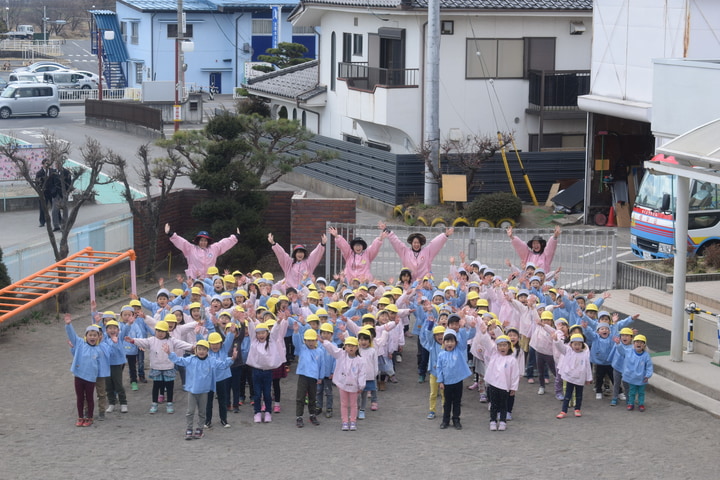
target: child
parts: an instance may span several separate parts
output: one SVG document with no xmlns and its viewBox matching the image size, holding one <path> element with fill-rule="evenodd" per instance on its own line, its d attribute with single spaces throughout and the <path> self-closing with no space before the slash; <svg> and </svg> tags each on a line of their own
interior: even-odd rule
<svg viewBox="0 0 720 480">
<path fill-rule="evenodd" d="M 112 413 L 118 400 L 119 400 L 121 414 L 128 412 L 126 393 L 123 384 L 123 370 L 126 360 L 125 351 L 123 347 L 123 342 L 118 340 L 121 338 L 119 325 L 116 320 L 112 319 L 105 323 L 106 336 L 104 338 L 103 342 L 108 345 L 108 357 L 110 369 L 110 376 L 106 377 L 106 390 L 109 404 L 105 413 Z M 125 330 L 129 329 L 129 326 L 124 326 Z"/>
<path fill-rule="evenodd" d="M 506 335 L 498 335 L 493 346 L 490 335 L 486 334 L 481 335 L 486 366 L 485 378 L 490 404 L 490 431 L 506 431 L 506 426 L 509 398 L 514 397 L 519 384 L 520 368 L 516 360 L 513 356 L 512 340 Z M 482 332 L 483 327 L 481 323 L 480 327 Z"/>
<path fill-rule="evenodd" d="M 322 379 L 317 383 L 316 406 L 316 415 L 322 414 L 323 402 L 323 396 L 325 396 L 325 414 L 326 418 L 331 418 L 333 414 L 333 387 L 332 379 L 335 366 L 335 359 L 326 349 L 321 349 L 324 355 Z M 320 339 L 327 341 L 332 341 L 334 331 L 333 326 L 329 323 L 323 323 L 320 327 Z"/>
<path fill-rule="evenodd" d="M 460 420 L 463 380 L 471 375 L 467 362 L 466 348 L 458 348 L 458 340 L 455 331 L 448 328 L 444 333 L 443 344 L 444 350 L 438 354 L 437 371 L 437 379 L 439 388 L 444 391 L 445 397 L 443 412 L 443 418 L 440 428 L 445 430 L 448 426 L 452 415 L 453 426 L 458 430 L 463 429 Z"/>
<path fill-rule="evenodd" d="M 545 384 L 547 380 L 543 372 L 546 365 L 553 376 L 557 375 L 556 367 L 553 355 L 553 335 L 555 331 L 553 313 L 548 311 L 543 311 L 539 320 L 537 319 L 531 334 L 530 346 L 534 348 L 537 360 L 537 365 L 539 373 L 540 386 L 538 390 L 538 395 L 545 395 Z M 562 384 L 558 385 L 556 382 L 555 387 L 556 396 L 562 393 Z"/>
<path fill-rule="evenodd" d="M 645 411 L 645 388 L 649 379 L 653 373 L 653 366 L 651 358 L 646 349 L 646 345 L 647 341 L 645 335 L 636 335 L 633 339 L 633 352 L 622 349 L 615 350 L 620 354 L 625 356 L 625 361 L 622 374 L 623 378 L 629 385 L 629 391 L 627 397 L 627 410 L 632 411 L 637 398 L 638 409 L 641 413 Z"/>
<path fill-rule="evenodd" d="M 247 359 L 247 363 L 252 367 L 252 378 L 254 393 L 254 423 L 268 422 L 272 422 L 271 409 L 271 390 L 273 371 L 282 365 L 285 361 L 284 336 L 287 326 L 287 319 L 282 319 L 270 332 L 266 323 L 260 323 L 253 319 L 248 319 L 249 334 L 251 341 Z M 261 414 L 261 398 L 264 402 L 265 412 Z"/>
<path fill-rule="evenodd" d="M 437 359 L 439 354 L 442 350 L 443 339 L 446 328 L 441 325 L 437 325 L 433 326 L 434 322 L 429 319 L 426 323 L 427 327 L 421 330 L 420 336 L 423 347 L 429 352 L 429 361 L 428 366 L 430 374 L 429 381 L 430 388 L 429 405 L 429 412 L 426 418 L 431 420 L 436 417 L 436 408 L 438 393 L 440 393 L 441 399 L 441 403 L 444 404 L 444 391 L 439 390 L 437 379 Z"/>
<path fill-rule="evenodd" d="M 342 431 L 357 431 L 357 416 L 358 408 L 357 395 L 366 386 L 366 379 L 365 362 L 360 358 L 358 350 L 358 341 L 356 337 L 346 337 L 343 350 L 335 346 L 333 342 L 322 339 L 323 347 L 337 360 L 333 376 L 333 383 L 339 388 L 341 404 Z"/>
<path fill-rule="evenodd" d="M 136 318 L 135 312 L 133 306 L 126 305 L 122 307 L 120 315 L 123 323 L 128 326 L 128 330 L 123 336 L 130 336 L 134 338 L 140 337 L 143 338 L 148 335 L 148 331 L 144 321 L 140 318 Z M 125 355 L 129 369 L 129 373 L 131 385 L 131 390 L 135 391 L 139 390 L 138 383 L 138 362 L 139 352 L 136 346 L 127 342 L 123 342 L 123 346 L 125 350 Z"/>
<path fill-rule="evenodd" d="M 162 344 L 162 349 L 168 355 L 168 359 L 177 365 L 186 368 L 186 382 L 184 388 L 188 393 L 188 402 L 186 416 L 187 426 L 185 436 L 185 440 L 200 439 L 204 436 L 203 430 L 208 392 L 214 387 L 215 383 L 214 369 L 219 368 L 227 368 L 237 356 L 238 352 L 235 348 L 232 356 L 221 359 L 208 359 L 208 352 L 211 345 L 205 340 L 199 340 L 195 347 L 196 355 L 185 357 L 178 357 L 176 353 L 171 350 L 169 343 Z M 198 414 L 197 427 L 193 434 L 193 420 L 197 408 Z"/>
<path fill-rule="evenodd" d="M 570 402 L 575 392 L 575 417 L 582 417 L 581 410 L 582 406 L 583 384 L 592 384 L 592 370 L 590 364 L 590 355 L 588 347 L 584 342 L 584 337 L 579 334 L 573 334 L 570 338 L 569 344 L 565 343 L 561 335 L 558 334 L 554 343 L 556 350 L 560 353 L 561 357 L 558 363 L 558 373 L 566 383 L 566 387 L 561 411 L 555 418 L 562 419 L 566 417 Z"/>
<path fill-rule="evenodd" d="M 70 343 L 73 356 L 73 362 L 70 370 L 75 377 L 75 387 L 78 418 L 75 426 L 80 427 L 88 427 L 93 424 L 94 396 L 95 384 L 100 372 L 100 358 L 108 356 L 107 345 L 100 345 L 100 334 L 99 327 L 91 325 L 86 328 L 84 338 L 78 336 L 71 325 L 72 319 L 68 312 L 64 317 L 66 332 Z M 84 413 L 84 406 L 87 402 L 87 414 Z"/>
<path fill-rule="evenodd" d="M 231 428 L 227 420 L 227 411 L 228 397 L 231 374 L 229 366 L 223 366 L 224 360 L 232 354 L 232 349 L 234 337 L 234 326 L 228 329 L 225 339 L 217 332 L 210 333 L 208 337 L 208 341 L 210 349 L 209 356 L 218 362 L 214 369 L 215 383 L 213 388 L 208 394 L 208 399 L 206 407 L 206 428 L 211 428 L 213 405 L 213 396 L 217 396 L 220 421 L 224 428 Z"/>
<path fill-rule="evenodd" d="M 307 329 L 304 334 L 300 334 L 300 324 L 295 322 L 293 327 L 294 331 L 292 338 L 295 347 L 295 351 L 299 359 L 296 371 L 297 376 L 296 411 L 296 427 L 303 428 L 303 416 L 306 398 L 311 422 L 315 427 L 319 425 L 316 415 L 317 408 L 316 404 L 317 386 L 323 376 L 323 364 L 324 356 L 323 352 L 317 349 L 318 335 L 314 329 Z"/>
<path fill-rule="evenodd" d="M 627 383 L 623 381 L 622 372 L 624 367 L 625 355 L 620 353 L 612 354 L 613 380 L 613 395 L 610 406 L 616 406 L 619 400 L 626 400 L 626 395 L 620 392 L 621 387 L 626 394 L 629 390 Z M 633 330 L 627 327 L 619 330 L 619 338 L 613 338 L 616 344 L 615 349 L 623 349 L 626 353 L 633 349 L 632 341 L 633 337 Z"/>
<path fill-rule="evenodd" d="M 173 395 L 174 381 L 176 373 L 173 362 L 169 360 L 167 355 L 163 350 L 162 345 L 166 343 L 170 345 L 172 351 L 183 351 L 192 349 L 192 344 L 179 340 L 175 338 L 169 337 L 169 327 L 167 322 L 163 320 L 158 322 L 155 326 L 155 336 L 147 338 L 137 338 L 125 337 L 125 341 L 132 343 L 143 349 L 149 351 L 150 361 L 150 373 L 149 377 L 153 380 L 152 401 L 149 413 L 153 414 L 158 412 L 158 399 L 160 392 L 166 391 L 167 401 L 166 410 L 168 414 L 174 414 Z"/>
</svg>

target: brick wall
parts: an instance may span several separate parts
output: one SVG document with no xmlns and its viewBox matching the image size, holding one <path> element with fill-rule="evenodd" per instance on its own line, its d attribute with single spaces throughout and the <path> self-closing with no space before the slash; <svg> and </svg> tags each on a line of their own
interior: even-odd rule
<svg viewBox="0 0 720 480">
<path fill-rule="evenodd" d="M 325 230 L 325 222 L 329 220 L 337 222 L 354 223 L 356 218 L 355 212 L 356 204 L 355 199 L 319 199 L 293 198 L 293 191 L 268 191 L 269 201 L 264 217 L 264 226 L 284 248 L 289 249 L 296 243 L 306 244 L 311 250 L 320 240 L 320 236 Z M 171 254 L 175 257 L 173 261 L 173 266 L 185 265 L 184 260 L 179 252 L 169 241 L 164 232 L 164 223 L 170 223 L 172 230 L 187 238 L 208 227 L 206 223 L 193 217 L 190 213 L 194 205 L 210 197 L 208 191 L 189 189 L 171 192 L 161 215 L 160 232 L 158 239 L 157 257 L 161 263 Z M 142 272 L 148 261 L 148 248 L 147 235 L 136 217 L 134 223 L 134 248 L 138 256 L 137 261 L 138 271 Z M 146 201 L 138 200 L 136 204 L 142 205 Z"/>
</svg>

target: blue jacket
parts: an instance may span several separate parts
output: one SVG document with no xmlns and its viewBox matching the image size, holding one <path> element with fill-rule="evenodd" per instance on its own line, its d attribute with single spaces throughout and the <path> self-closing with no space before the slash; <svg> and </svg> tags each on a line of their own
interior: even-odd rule
<svg viewBox="0 0 720 480">
<path fill-rule="evenodd" d="M 174 364 L 186 367 L 186 373 L 184 390 L 193 394 L 198 394 L 207 393 L 214 390 L 216 381 L 214 373 L 217 368 L 228 368 L 232 361 L 232 357 L 226 357 L 223 359 L 212 358 L 209 354 L 205 359 L 201 359 L 194 355 L 187 357 L 178 357 L 173 351 L 167 356 Z"/>
<path fill-rule="evenodd" d="M 621 343 L 615 344 L 615 352 L 612 356 L 612 365 L 613 369 L 619 371 L 621 374 L 624 368 L 625 357 L 629 352 L 633 350 L 633 344 L 631 343 L 627 345 Z M 619 352 L 618 350 L 623 350 L 623 352 Z"/>
<path fill-rule="evenodd" d="M 295 354 L 299 357 L 296 374 L 316 379 L 324 378 L 325 369 L 324 366 L 324 348 L 318 348 L 312 349 L 308 348 L 304 341 L 302 333 L 294 333 L 292 336 L 293 345 L 295 346 Z"/>
<path fill-rule="evenodd" d="M 610 365 L 612 360 L 612 356 L 615 350 L 615 344 L 611 334 L 606 338 L 602 338 L 594 331 L 587 329 L 587 338 L 591 340 L 591 344 L 590 357 L 591 363 L 601 365 Z"/>
<path fill-rule="evenodd" d="M 420 332 L 420 340 L 422 347 L 426 349 L 429 353 L 428 371 L 437 378 L 438 375 L 437 370 L 437 361 L 439 353 L 442 351 L 442 345 L 435 341 L 432 331 L 435 325 L 434 321 L 429 320 L 425 324 L 425 328 L 422 328 Z"/>
<path fill-rule="evenodd" d="M 225 359 L 230 358 L 231 350 L 233 346 L 234 335 L 232 332 L 228 332 L 222 345 L 218 352 L 214 352 L 210 349 L 207 356 L 214 360 L 215 360 L 215 381 L 218 382 L 231 377 L 232 373 L 229 366 L 232 364 L 232 360 L 226 364 Z"/>
<path fill-rule="evenodd" d="M 653 366 L 651 358 L 647 351 L 640 354 L 638 354 L 632 349 L 625 352 L 624 353 L 625 362 L 622 370 L 623 380 L 624 381 L 631 385 L 645 385 L 644 378 L 650 378 L 653 374 Z M 623 350 L 618 350 L 618 354 L 622 354 Z"/>
<path fill-rule="evenodd" d="M 110 366 L 124 365 L 126 361 L 124 346 L 125 342 L 122 340 L 124 337 L 121 332 L 117 343 L 113 342 L 111 338 L 107 335 L 104 335 L 102 343 L 107 345 L 108 358 L 108 362 Z"/>
<path fill-rule="evenodd" d="M 324 348 L 318 348 L 323 354 L 323 367 L 322 378 L 329 378 L 333 375 L 335 368 L 336 362 L 334 357 Z"/>
<path fill-rule="evenodd" d="M 467 345 L 464 349 L 459 347 L 459 343 L 452 351 L 443 350 L 438 354 L 437 367 L 437 382 L 452 385 L 461 382 L 471 374 L 467 361 Z"/>
<path fill-rule="evenodd" d="M 72 345 L 71 352 L 73 355 L 73 360 L 70 371 L 74 374 L 73 375 L 89 382 L 96 382 L 97 378 L 101 376 L 101 363 L 107 364 L 108 348 L 102 341 L 99 345 L 93 346 L 89 345 L 83 337 L 78 336 L 70 323 L 65 325 L 66 333 Z M 108 368 L 108 377 L 109 375 L 109 365 Z"/>
</svg>

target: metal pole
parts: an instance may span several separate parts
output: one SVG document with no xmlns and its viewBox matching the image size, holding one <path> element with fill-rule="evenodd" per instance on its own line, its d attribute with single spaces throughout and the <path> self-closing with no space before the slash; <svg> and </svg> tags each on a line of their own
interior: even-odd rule
<svg viewBox="0 0 720 480">
<path fill-rule="evenodd" d="M 682 362 L 682 345 L 684 329 L 684 307 L 686 287 L 687 245 L 689 205 L 689 177 L 677 176 L 677 190 L 675 224 L 675 243 L 674 266 L 673 293 L 671 339 L 671 361 Z"/>
<path fill-rule="evenodd" d="M 98 27 L 97 31 L 98 41 L 98 67 L 99 71 L 98 88 L 98 100 L 101 101 L 103 100 L 103 85 L 102 81 L 103 77 L 103 69 L 102 46 L 102 32 Z"/>
<path fill-rule="evenodd" d="M 96 301 L 95 282 L 94 275 L 91 275 L 88 280 L 89 280 L 89 289 L 90 299 L 91 303 Z M 91 315 L 92 313 L 92 308 L 91 310 Z"/>
<path fill-rule="evenodd" d="M 426 51 L 425 92 L 425 99 L 424 140 L 429 148 L 429 160 L 436 169 L 439 164 L 439 144 L 440 140 L 439 113 L 439 89 L 440 33 L 440 0 L 429 0 L 428 7 L 428 17 Z M 426 163 L 425 170 L 424 203 L 428 205 L 435 205 L 439 203 L 438 186 L 437 181 Z"/>
<path fill-rule="evenodd" d="M 46 27 L 47 17 L 46 10 L 46 6 L 44 6 L 43 9 L 43 40 L 46 45 L 47 40 L 46 31 Z"/>
<path fill-rule="evenodd" d="M 174 116 L 174 131 L 177 132 L 180 126 L 180 119 L 177 110 L 179 110 L 180 100 L 180 90 L 182 87 L 181 74 L 182 62 L 180 61 L 181 49 L 180 43 L 184 35 L 183 8 L 183 0 L 178 0 L 177 5 L 177 34 L 175 42 L 175 103 L 174 107 L 176 110 Z"/>
<path fill-rule="evenodd" d="M 695 302 L 687 305 L 686 311 L 688 314 L 688 321 L 687 342 L 687 346 L 686 353 L 694 353 L 694 315 L 697 309 Z"/>
</svg>

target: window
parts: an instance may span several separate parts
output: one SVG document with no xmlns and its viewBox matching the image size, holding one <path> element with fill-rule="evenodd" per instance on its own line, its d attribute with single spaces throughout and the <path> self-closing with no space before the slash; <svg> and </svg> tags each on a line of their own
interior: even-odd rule
<svg viewBox="0 0 720 480">
<path fill-rule="evenodd" d="M 330 66 L 331 70 L 330 75 L 330 90 L 335 92 L 336 88 L 336 76 L 337 72 L 336 49 L 336 33 L 332 31 L 331 38 L 331 53 Z"/>
<path fill-rule="evenodd" d="M 454 21 L 452 20 L 443 20 L 445 21 L 441 21 L 441 35 L 453 35 L 454 33 Z"/>
<path fill-rule="evenodd" d="M 363 140 L 359 137 L 353 135 L 345 134 L 343 136 L 345 141 L 351 143 L 361 145 Z"/>
<path fill-rule="evenodd" d="M 525 78 L 527 78 L 529 70 L 550 71 L 555 71 L 555 38 L 525 38 Z"/>
<path fill-rule="evenodd" d="M 297 26 L 293 25 L 292 28 L 292 34 L 295 35 L 313 35 L 316 33 L 314 27 L 306 26 Z"/>
<path fill-rule="evenodd" d="M 124 43 L 127 43 L 128 38 L 127 37 L 127 22 L 120 22 L 120 32 Z"/>
<path fill-rule="evenodd" d="M 343 43 L 342 58 L 342 62 L 351 62 L 352 48 L 352 33 L 343 33 Z"/>
<path fill-rule="evenodd" d="M 353 55 L 356 56 L 362 56 L 363 54 L 363 35 L 361 34 L 354 34 L 353 37 Z"/>
<path fill-rule="evenodd" d="M 136 83 L 138 84 L 142 84 L 143 80 L 143 69 L 144 65 L 141 63 L 136 63 L 135 66 L 135 71 Z"/>
<path fill-rule="evenodd" d="M 252 35 L 272 35 L 272 19 L 252 19 Z"/>
<path fill-rule="evenodd" d="M 542 145 L 542 150 L 561 149 L 568 151 L 571 150 L 576 150 L 580 151 L 585 149 L 585 134 L 543 134 Z M 529 151 L 534 152 L 540 151 L 538 148 L 539 134 L 529 134 Z"/>
<path fill-rule="evenodd" d="M 167 38 L 178 38 L 178 24 L 167 24 Z M 182 38 L 193 38 L 193 24 L 186 24 L 186 31 Z"/>
<path fill-rule="evenodd" d="M 524 73 L 524 39 L 466 39 L 466 78 L 522 78 Z"/>
<path fill-rule="evenodd" d="M 138 37 L 139 23 L 137 22 L 131 22 L 131 32 L 130 43 L 134 45 L 138 45 Z"/>
</svg>

